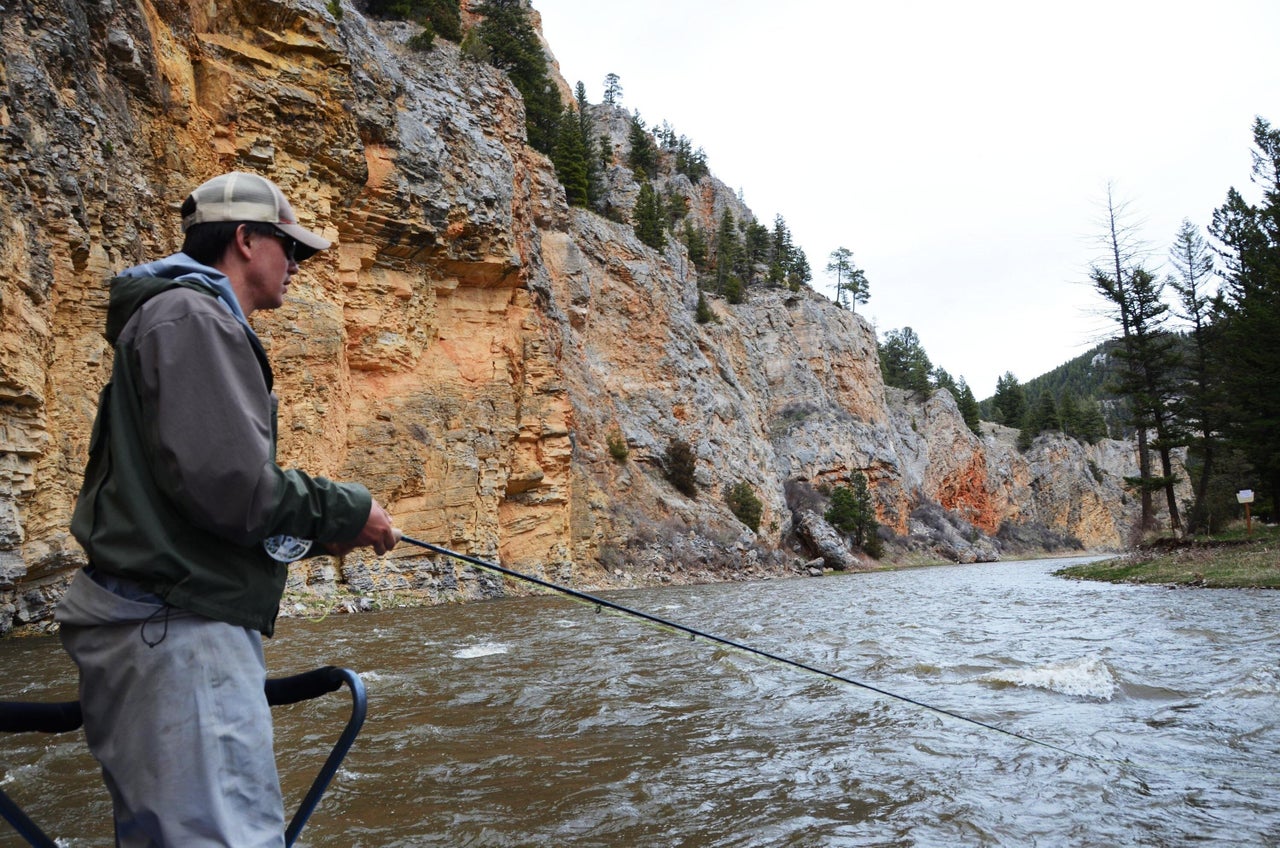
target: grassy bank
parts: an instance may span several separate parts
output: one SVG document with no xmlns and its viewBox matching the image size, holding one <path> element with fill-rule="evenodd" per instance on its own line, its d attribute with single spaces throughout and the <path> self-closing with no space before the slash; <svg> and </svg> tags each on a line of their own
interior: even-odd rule
<svg viewBox="0 0 1280 848">
<path fill-rule="evenodd" d="M 1121 583 L 1179 585 L 1213 588 L 1280 588 L 1280 528 L 1255 526 L 1251 535 L 1247 536 L 1243 527 L 1211 539 L 1176 540 L 1160 539 L 1144 545 L 1133 551 L 1115 558 L 1063 569 L 1054 573 L 1063 577 Z"/>
</svg>

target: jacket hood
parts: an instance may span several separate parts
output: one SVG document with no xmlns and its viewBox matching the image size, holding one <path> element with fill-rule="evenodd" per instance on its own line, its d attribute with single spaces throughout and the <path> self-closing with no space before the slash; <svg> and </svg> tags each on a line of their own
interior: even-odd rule
<svg viewBox="0 0 1280 848">
<path fill-rule="evenodd" d="M 134 312 L 153 296 L 178 284 L 203 290 L 213 296 L 252 334 L 252 332 L 227 277 L 217 269 L 201 264 L 180 252 L 165 258 L 126 269 L 111 281 L 106 333 L 107 340 L 113 345 Z"/>
</svg>

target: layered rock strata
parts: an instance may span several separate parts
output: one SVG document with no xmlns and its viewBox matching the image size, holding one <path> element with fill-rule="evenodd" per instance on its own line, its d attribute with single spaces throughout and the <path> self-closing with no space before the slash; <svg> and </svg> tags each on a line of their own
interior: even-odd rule
<svg viewBox="0 0 1280 848">
<path fill-rule="evenodd" d="M 1090 448 L 1050 438 L 1023 456 L 998 429 L 979 439 L 965 430 L 947 393 L 923 401 L 884 389 L 871 326 L 811 291 L 754 290 L 743 306 L 712 299 L 718 321 L 696 324 L 697 276 L 678 244 L 658 253 L 638 242 L 628 225 L 568 207 L 549 161 L 525 145 L 523 103 L 505 75 L 441 42 L 425 54 L 407 47 L 414 25 L 369 22 L 349 5 L 302 0 L 138 0 L 23 0 L 0 9 L 0 403 L 0 631 L 43 622 L 83 555 L 67 532 L 98 392 L 109 376 L 112 355 L 101 336 L 108 278 L 114 271 L 178 249 L 177 205 L 195 184 L 226 169 L 256 170 L 281 184 L 308 226 L 323 231 L 337 247 L 306 263 L 282 309 L 253 319 L 276 367 L 283 462 L 368 484 L 406 532 L 576 586 L 601 586 L 801 573 L 813 551 L 795 551 L 785 481 L 838 484 L 859 469 L 872 480 L 883 523 L 905 535 L 920 504 L 935 502 L 990 537 L 1005 523 L 1041 522 L 1092 546 L 1120 544 L 1134 519 L 1115 482 L 1137 464 L 1119 443 Z M 503 590 L 493 579 L 402 547 L 389 557 L 305 560 L 291 573 L 291 606 L 364 598 L 363 604 L 481 597 Z M 750 212 L 712 177 L 697 184 L 671 174 L 705 224 L 728 208 L 741 218 Z M 678 437 L 696 450 L 697 499 L 679 494 L 662 475 L 666 447 Z M 745 480 L 764 504 L 760 533 L 749 532 L 726 508 L 723 490 Z M 637 188 L 619 153 L 610 175 L 614 207 L 625 211 Z M 603 131 L 620 116 L 602 107 L 595 117 Z"/>
</svg>

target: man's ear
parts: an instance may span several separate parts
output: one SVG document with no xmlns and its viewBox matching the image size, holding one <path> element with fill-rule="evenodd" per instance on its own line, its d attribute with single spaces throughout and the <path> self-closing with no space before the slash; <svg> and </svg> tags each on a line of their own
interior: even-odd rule
<svg viewBox="0 0 1280 848">
<path fill-rule="evenodd" d="M 238 257 L 247 262 L 252 258 L 252 243 L 253 236 L 249 231 L 246 225 L 240 224 L 236 229 L 232 242 L 228 248 L 237 251 Z"/>
</svg>

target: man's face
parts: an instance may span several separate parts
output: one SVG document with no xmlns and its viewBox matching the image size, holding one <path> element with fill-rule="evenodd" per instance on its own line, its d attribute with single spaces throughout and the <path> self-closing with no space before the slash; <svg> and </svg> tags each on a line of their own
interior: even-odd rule
<svg viewBox="0 0 1280 848">
<path fill-rule="evenodd" d="M 283 303 L 291 276 L 298 271 L 298 265 L 294 257 L 296 242 L 283 232 L 276 231 L 269 235 L 253 234 L 253 258 L 250 266 L 249 285 L 253 309 L 278 309 Z"/>
</svg>

